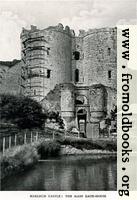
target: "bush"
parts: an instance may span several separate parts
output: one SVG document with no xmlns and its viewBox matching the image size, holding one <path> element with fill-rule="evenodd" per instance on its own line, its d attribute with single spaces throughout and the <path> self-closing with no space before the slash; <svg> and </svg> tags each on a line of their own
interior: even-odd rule
<svg viewBox="0 0 137 200">
<path fill-rule="evenodd" d="M 28 129 L 35 128 L 43 128 L 45 124 L 46 119 L 48 118 L 51 120 L 53 119 L 59 124 L 60 128 L 64 128 L 64 124 L 62 119 L 58 112 L 52 112 L 54 111 L 48 112 L 49 111 L 43 112 L 42 105 L 40 104 L 36 101 L 28 97 L 18 96 L 4 94 L 0 96 L 1 98 L 0 105 L 1 111 L 0 109 L 1 115 L 1 120 L 5 122 L 6 121 L 18 126 L 19 128 L 23 129 L 30 128 Z"/>
<path fill-rule="evenodd" d="M 44 141 L 37 147 L 38 149 L 38 154 L 40 155 L 41 159 L 44 159 L 50 156 L 51 158 L 51 156 L 55 156 L 59 155 L 60 150 L 61 146 L 58 142 L 52 141 Z"/>
<path fill-rule="evenodd" d="M 1 100 L 0 104 L 1 112 L 1 119 L 4 120 L 8 121 L 16 125 L 20 128 L 31 128 L 35 127 L 42 128 L 45 122 L 46 116 L 42 111 L 42 107 L 39 103 L 34 100 L 27 97 L 19 96 L 9 95 L 5 94 L 7 95 L 1 95 Z"/>
<path fill-rule="evenodd" d="M 58 123 L 60 128 L 63 129 L 64 128 L 64 124 L 63 120 L 59 114 L 59 112 L 56 112 L 52 111 L 47 113 L 47 118 L 51 120 L 53 119 Z"/>
<path fill-rule="evenodd" d="M 57 141 L 62 145 L 70 145 L 78 149 L 85 149 L 89 150 L 93 149 L 106 150 L 113 151 L 117 151 L 117 143 L 113 141 L 105 140 L 94 140 L 81 138 L 77 139 L 79 138 L 66 138 L 64 139 L 58 139 Z"/>
</svg>

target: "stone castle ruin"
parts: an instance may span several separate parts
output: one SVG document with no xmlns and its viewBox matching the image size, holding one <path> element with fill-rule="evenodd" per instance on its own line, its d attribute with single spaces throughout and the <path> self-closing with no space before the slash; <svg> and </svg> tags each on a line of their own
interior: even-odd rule
<svg viewBox="0 0 137 200">
<path fill-rule="evenodd" d="M 31 26 L 30 30 L 23 29 L 21 35 L 21 59 L 20 63 L 15 64 L 20 71 L 20 76 L 17 74 L 18 83 L 20 87 L 20 92 L 24 95 L 28 96 L 39 101 L 44 105 L 44 101 L 49 102 L 50 106 L 58 105 L 57 109 L 60 113 L 64 121 L 66 129 L 70 129 L 75 128 L 81 132 L 82 132 L 85 137 L 98 137 L 99 135 L 100 122 L 109 115 L 114 105 L 116 105 L 117 83 L 117 52 L 116 39 L 117 37 L 116 28 L 108 28 L 92 29 L 88 31 L 80 30 L 79 35 L 76 37 L 74 31 L 67 26 L 64 28 L 62 24 L 57 25 L 59 26 L 49 27 L 40 31 L 36 26 Z M 4 63 L 0 62 L 0 67 Z"/>
</svg>

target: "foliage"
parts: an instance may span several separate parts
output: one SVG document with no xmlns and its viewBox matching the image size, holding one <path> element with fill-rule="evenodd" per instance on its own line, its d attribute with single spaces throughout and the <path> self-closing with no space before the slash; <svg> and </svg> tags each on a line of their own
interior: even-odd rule
<svg viewBox="0 0 137 200">
<path fill-rule="evenodd" d="M 111 110 L 111 119 L 113 120 L 117 120 L 117 106 L 113 106 L 115 107 Z"/>
<path fill-rule="evenodd" d="M 43 106 L 36 101 L 28 97 L 18 96 L 4 94 L 0 96 L 1 98 L 0 105 L 1 111 L 0 109 L 1 115 L 1 120 L 4 121 L 9 122 L 16 125 L 20 128 L 24 128 L 23 129 L 27 128 L 31 129 L 32 128 L 41 128 L 44 126 L 45 122 L 45 121 L 48 117 L 51 121 L 53 119 L 59 124 L 60 128 L 64 128 L 64 124 L 59 114 L 59 112 L 55 112 L 51 111 L 52 112 L 46 112 L 48 111 L 43 112 L 42 107 Z"/>
<path fill-rule="evenodd" d="M 17 173 L 21 173 L 20 172 L 32 167 L 37 163 L 40 157 L 44 159 L 44 158 L 48 158 L 48 156 L 54 156 L 59 155 L 60 149 L 61 148 L 60 144 L 53 140 L 51 141 L 46 141 L 43 139 L 40 140 L 31 144 L 21 145 L 23 146 L 17 146 L 10 149 L 5 152 L 3 156 L 0 157 L 1 169 L 1 175 L 2 173 L 1 179 L 6 178 L 4 177 L 10 176 Z"/>
<path fill-rule="evenodd" d="M 64 129 L 62 128 L 64 128 L 64 124 L 62 119 L 60 115 L 59 116 L 59 112 L 50 111 L 52 112 L 48 112 L 47 117 L 47 118 L 51 119 L 49 120 L 55 119 L 55 121 L 59 124 L 60 128 Z"/>
<path fill-rule="evenodd" d="M 59 155 L 60 150 L 61 146 L 58 142 L 54 141 L 44 141 L 41 143 L 40 144 L 37 148 L 38 148 L 38 153 L 41 157 L 42 159 L 46 158 L 50 156 L 55 156 Z"/>
<path fill-rule="evenodd" d="M 61 139 L 56 140 L 62 145 L 70 145 L 78 149 L 89 149 L 87 150 L 95 149 L 106 150 L 113 151 L 117 151 L 117 143 L 115 141 L 109 140 L 100 140 L 102 139 L 98 140 L 94 140 L 81 138 L 77 139 L 79 138 L 75 138 L 67 137 L 69 138 Z"/>
<path fill-rule="evenodd" d="M 37 127 L 41 128 L 44 124 L 46 117 L 46 116 L 42 111 L 42 107 L 39 103 L 34 100 L 27 97 L 10 95 L 1 95 L 1 100 L 0 104 L 1 112 L 1 117 L 2 121 L 3 119 L 17 125 L 20 128 L 28 128 Z"/>
<path fill-rule="evenodd" d="M 1 157 L 1 169 L 2 179 L 6 177 L 24 170 L 32 166 L 38 161 L 39 157 L 37 151 L 37 149 L 33 146 L 28 145 L 24 145 L 22 146 L 18 146 L 6 151 L 5 155 Z"/>
<path fill-rule="evenodd" d="M 107 125 L 111 125 L 111 121 L 116 121 L 117 119 L 117 106 L 114 105 L 114 106 L 110 113 L 110 117 L 107 117 L 105 121 L 105 122 Z"/>
</svg>

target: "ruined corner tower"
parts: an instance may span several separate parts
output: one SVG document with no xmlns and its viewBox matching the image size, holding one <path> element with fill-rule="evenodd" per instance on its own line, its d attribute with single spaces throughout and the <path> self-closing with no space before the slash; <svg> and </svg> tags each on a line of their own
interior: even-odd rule
<svg viewBox="0 0 137 200">
<path fill-rule="evenodd" d="M 47 29 L 40 30 L 35 26 L 31 26 L 30 30 L 23 29 L 21 35 L 21 44 L 22 48 L 21 53 L 24 64 L 25 78 L 25 95 L 33 98 L 39 101 L 45 97 L 49 91 L 53 89 L 57 83 L 58 84 L 67 82 L 71 82 L 72 77 L 71 68 L 71 47 L 72 43 L 71 38 L 73 33 L 67 25 L 64 30 L 63 26 L 60 23 L 58 26 L 45 28 Z"/>
</svg>

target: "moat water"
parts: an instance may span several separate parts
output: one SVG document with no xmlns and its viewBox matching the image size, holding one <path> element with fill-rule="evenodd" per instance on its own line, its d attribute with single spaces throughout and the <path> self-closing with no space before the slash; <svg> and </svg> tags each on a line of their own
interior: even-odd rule
<svg viewBox="0 0 137 200">
<path fill-rule="evenodd" d="M 40 162 L 33 168 L 20 174 L 10 177 L 3 181 L 2 182 L 2 190 L 11 191 L 68 191 L 74 190 L 93 191 L 99 190 L 102 191 L 112 191 L 116 190 L 117 176 L 117 167 L 116 158 L 107 156 L 108 157 L 100 157 L 88 155 L 84 156 L 70 156 L 55 158 L 48 159 Z"/>
</svg>

